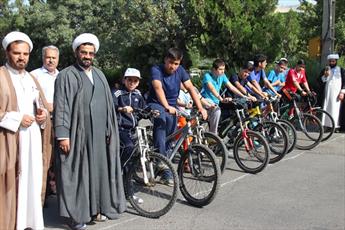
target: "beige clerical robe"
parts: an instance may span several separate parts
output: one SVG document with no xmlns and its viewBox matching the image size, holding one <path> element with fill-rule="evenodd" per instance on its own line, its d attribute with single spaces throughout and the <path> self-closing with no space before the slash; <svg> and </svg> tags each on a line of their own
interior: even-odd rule
<svg viewBox="0 0 345 230">
<path fill-rule="evenodd" d="M 15 229 L 16 220 L 17 192 L 17 182 L 16 177 L 20 169 L 20 162 L 18 162 L 18 132 L 14 132 L 0 126 L 0 223 L 1 229 L 9 229 L 7 230 Z M 17 98 L 13 84 L 8 71 L 3 65 L 0 69 L 0 120 L 3 119 L 7 112 L 16 111 L 18 110 Z M 51 123 L 49 117 L 46 122 L 46 128 L 42 132 L 43 156 L 51 153 L 51 141 L 50 137 L 51 129 Z M 43 95 L 42 90 L 35 78 L 34 80 L 40 92 L 41 100 L 45 108 L 47 108 L 47 103 Z"/>
</svg>

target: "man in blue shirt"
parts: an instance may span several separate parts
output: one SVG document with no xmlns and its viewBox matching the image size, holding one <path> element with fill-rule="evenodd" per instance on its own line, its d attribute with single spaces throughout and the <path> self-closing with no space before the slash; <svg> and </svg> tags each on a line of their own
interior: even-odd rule
<svg viewBox="0 0 345 230">
<path fill-rule="evenodd" d="M 223 98 L 220 94 L 220 88 L 224 85 L 231 91 L 237 95 L 241 97 L 247 97 L 241 93 L 237 88 L 232 85 L 225 74 L 225 62 L 221 59 L 216 59 L 213 63 L 212 70 L 211 72 L 207 72 L 204 76 L 202 84 L 201 95 L 212 104 L 219 105 L 220 102 L 226 102 L 231 101 L 231 98 Z M 210 132 L 217 134 L 218 133 L 217 129 L 221 114 L 220 108 L 218 106 L 214 109 L 209 111 L 209 128 Z"/>
<path fill-rule="evenodd" d="M 277 92 L 280 91 L 283 86 L 285 86 L 285 80 L 284 71 L 285 71 L 287 67 L 284 61 L 280 61 L 276 62 L 276 65 L 274 69 L 270 71 L 269 76 L 268 74 L 268 79 L 271 84 Z M 271 95 L 274 95 L 274 93 L 272 90 L 265 87 L 264 90 L 266 92 Z"/>
<path fill-rule="evenodd" d="M 196 106 L 203 117 L 203 119 L 207 119 L 207 112 L 202 106 L 199 98 L 197 94 L 186 70 L 180 65 L 183 55 L 179 49 L 175 48 L 170 48 L 164 58 L 164 64 L 151 67 L 151 78 L 149 87 L 150 92 L 147 102 L 152 109 L 160 111 L 160 116 L 154 119 L 153 132 L 154 147 L 163 155 L 169 157 L 167 153 L 166 137 L 173 133 L 175 131 L 177 122 L 176 113 L 177 99 L 179 95 L 181 81 L 190 94 Z M 162 175 L 161 182 L 168 185 L 172 185 L 171 173 L 166 172 Z"/>
<path fill-rule="evenodd" d="M 249 96 L 251 100 L 256 101 L 256 99 L 250 95 L 254 95 L 256 94 L 262 97 L 265 97 L 265 95 L 261 92 L 253 85 L 252 85 L 248 79 L 248 77 L 252 70 L 253 70 L 251 66 L 250 67 L 248 62 L 241 67 L 241 68 L 239 73 L 237 74 L 232 75 L 230 78 L 230 82 L 239 90 L 245 95 Z M 226 91 L 226 95 L 230 94 L 228 93 L 230 92 Z"/>
<path fill-rule="evenodd" d="M 267 78 L 264 70 L 267 64 L 267 58 L 265 55 L 261 54 L 257 54 L 254 58 L 254 69 L 250 74 L 248 78 L 249 81 L 261 92 L 263 92 L 260 83 L 264 85 L 267 88 L 271 90 L 276 95 L 280 96 L 271 84 Z"/>
</svg>

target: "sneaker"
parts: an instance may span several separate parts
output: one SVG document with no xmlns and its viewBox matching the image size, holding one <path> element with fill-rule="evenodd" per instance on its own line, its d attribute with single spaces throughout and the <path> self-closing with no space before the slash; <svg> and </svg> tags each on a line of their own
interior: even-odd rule
<svg viewBox="0 0 345 230">
<path fill-rule="evenodd" d="M 255 148 L 260 148 L 262 146 L 258 141 L 254 140 L 254 144 Z"/>
<path fill-rule="evenodd" d="M 161 184 L 166 185 L 170 187 L 173 187 L 174 186 L 174 182 L 172 178 L 165 177 L 161 177 L 160 182 Z"/>
<path fill-rule="evenodd" d="M 143 204 L 144 202 L 145 201 L 141 198 L 134 195 L 132 197 L 135 202 L 139 204 Z"/>
<path fill-rule="evenodd" d="M 167 165 L 162 163 L 163 162 L 159 162 L 157 165 L 157 170 L 158 172 L 156 173 L 161 173 L 165 171 L 165 170 L 169 170 L 168 166 Z"/>
<path fill-rule="evenodd" d="M 106 216 L 99 213 L 94 220 L 97 222 L 104 222 L 109 219 L 106 217 Z"/>
</svg>

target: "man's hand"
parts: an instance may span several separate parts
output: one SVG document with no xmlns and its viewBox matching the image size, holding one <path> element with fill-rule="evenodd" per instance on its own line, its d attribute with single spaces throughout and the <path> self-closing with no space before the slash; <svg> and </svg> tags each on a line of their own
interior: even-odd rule
<svg viewBox="0 0 345 230">
<path fill-rule="evenodd" d="M 22 127 L 26 128 L 30 127 L 35 120 L 35 118 L 29 115 L 25 114 L 22 119 L 21 124 Z"/>
<path fill-rule="evenodd" d="M 63 140 L 59 140 L 58 143 L 59 148 L 67 155 L 69 154 L 70 148 L 70 141 L 69 139 L 65 139 Z"/>
<path fill-rule="evenodd" d="M 132 113 L 133 112 L 133 108 L 130 106 L 125 106 L 124 108 L 123 106 L 123 111 L 126 113 Z"/>
<path fill-rule="evenodd" d="M 254 102 L 258 101 L 257 100 L 257 98 L 253 96 L 250 95 L 248 96 L 249 100 L 250 100 Z"/>
<path fill-rule="evenodd" d="M 47 114 L 46 111 L 42 110 L 44 109 L 38 108 L 37 111 L 35 118 L 36 122 L 39 124 L 41 124 L 45 122 L 47 118 Z"/>
<path fill-rule="evenodd" d="M 223 98 L 221 102 L 224 103 L 228 103 L 232 101 L 232 98 L 230 97 L 225 97 L 227 98 Z"/>
<path fill-rule="evenodd" d="M 301 93 L 302 96 L 306 96 L 307 94 L 307 92 L 303 91 Z"/>
<path fill-rule="evenodd" d="M 206 110 L 203 108 L 202 109 L 198 111 L 201 113 L 203 120 L 207 120 L 208 115 Z"/>
<path fill-rule="evenodd" d="M 338 98 L 338 100 L 343 101 L 344 99 L 344 93 L 339 93 Z"/>
<path fill-rule="evenodd" d="M 168 106 L 166 109 L 166 110 L 169 114 L 176 115 L 176 108 L 172 106 Z"/>
</svg>

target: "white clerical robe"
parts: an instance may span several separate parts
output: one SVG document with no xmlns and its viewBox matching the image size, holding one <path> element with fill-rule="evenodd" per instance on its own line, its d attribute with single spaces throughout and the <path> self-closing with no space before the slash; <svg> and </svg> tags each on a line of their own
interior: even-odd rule
<svg viewBox="0 0 345 230">
<path fill-rule="evenodd" d="M 7 65 L 16 93 L 18 104 L 18 112 L 13 112 L 7 113 L 0 123 L 0 126 L 5 127 L 15 132 L 19 130 L 19 154 L 20 170 L 18 186 L 17 220 L 17 230 L 22 230 L 29 227 L 36 230 L 44 229 L 43 215 L 41 199 L 42 178 L 43 174 L 42 157 L 42 145 L 41 134 L 39 125 L 34 121 L 29 128 L 24 128 L 20 126 L 21 121 L 24 114 L 28 114 L 34 117 L 34 112 L 35 108 L 34 103 L 38 101 L 39 92 L 34 81 L 27 72 L 21 74 Z"/>
<path fill-rule="evenodd" d="M 335 123 L 335 127 L 338 128 L 340 127 L 339 122 L 339 115 L 340 111 L 341 101 L 338 100 L 338 96 L 341 90 L 342 81 L 341 76 L 341 71 L 340 67 L 336 66 L 336 67 L 331 69 L 331 75 L 327 77 L 323 76 L 321 77 L 322 81 L 326 83 L 325 88 L 325 97 L 323 107 L 323 109 L 330 113 Z M 322 124 L 327 127 L 331 127 L 331 123 L 330 123 L 329 119 L 325 119 L 325 115 L 322 118 Z"/>
</svg>

